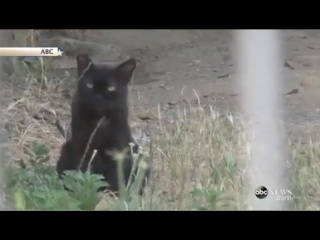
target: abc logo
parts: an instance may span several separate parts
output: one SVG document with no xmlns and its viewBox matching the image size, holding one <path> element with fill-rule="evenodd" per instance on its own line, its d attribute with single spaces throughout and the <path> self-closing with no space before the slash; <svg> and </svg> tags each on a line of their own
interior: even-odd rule
<svg viewBox="0 0 320 240">
<path fill-rule="evenodd" d="M 257 188 L 256 188 L 255 192 L 255 196 L 260 199 L 263 199 L 267 197 L 268 195 L 268 189 L 266 187 L 262 186 L 261 186 Z"/>
</svg>

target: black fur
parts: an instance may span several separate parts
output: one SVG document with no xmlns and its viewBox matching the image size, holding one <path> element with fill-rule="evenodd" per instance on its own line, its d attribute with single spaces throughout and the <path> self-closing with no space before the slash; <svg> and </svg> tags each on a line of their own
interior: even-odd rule
<svg viewBox="0 0 320 240">
<path fill-rule="evenodd" d="M 60 178 L 64 170 L 76 170 L 79 166 L 90 137 L 100 119 L 104 117 L 105 119 L 98 129 L 93 138 L 88 151 L 81 167 L 81 171 L 86 171 L 93 152 L 96 148 L 97 153 L 92 162 L 92 173 L 102 174 L 110 186 L 108 189 L 114 192 L 119 192 L 117 168 L 117 163 L 105 151 L 122 151 L 127 150 L 128 153 L 123 165 L 123 169 L 125 181 L 127 183 L 133 163 L 131 155 L 129 153 L 129 142 L 133 142 L 128 121 L 128 111 L 127 100 L 128 84 L 131 79 L 136 66 L 136 60 L 130 59 L 118 65 L 114 65 L 103 63 L 93 63 L 89 57 L 81 54 L 77 56 L 78 83 L 77 90 L 73 99 L 72 106 L 71 138 L 62 146 L 60 158 L 57 163 L 56 169 Z M 133 148 L 137 153 L 137 145 Z M 147 176 L 150 174 L 148 170 Z"/>
</svg>

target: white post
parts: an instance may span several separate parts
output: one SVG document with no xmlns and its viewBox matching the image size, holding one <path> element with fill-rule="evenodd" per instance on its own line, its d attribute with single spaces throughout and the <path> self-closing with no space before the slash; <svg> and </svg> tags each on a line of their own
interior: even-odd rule
<svg viewBox="0 0 320 240">
<path fill-rule="evenodd" d="M 281 125 L 281 114 L 282 110 L 281 95 L 282 83 L 283 79 L 282 72 L 283 65 L 280 41 L 280 31 L 276 30 L 237 30 L 237 52 L 242 105 L 245 116 L 249 116 L 250 122 L 247 126 L 248 132 L 254 134 L 254 140 L 251 145 L 251 156 L 248 167 L 249 177 L 249 191 L 247 199 L 248 208 L 254 210 L 280 210 L 285 208 L 284 201 L 277 200 L 276 196 L 269 196 L 264 199 L 257 198 L 254 193 L 256 188 L 260 186 L 264 186 L 268 189 L 286 189 L 285 169 L 286 159 L 283 154 L 284 145 L 283 144 Z"/>
</svg>

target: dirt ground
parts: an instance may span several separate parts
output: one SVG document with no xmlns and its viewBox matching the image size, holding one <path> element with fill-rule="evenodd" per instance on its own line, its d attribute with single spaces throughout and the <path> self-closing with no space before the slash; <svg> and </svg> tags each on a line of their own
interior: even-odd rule
<svg viewBox="0 0 320 240">
<path fill-rule="evenodd" d="M 152 106 L 159 104 L 167 105 L 177 104 L 183 100 L 197 100 L 193 90 L 197 92 L 202 102 L 208 102 L 218 109 L 224 111 L 237 111 L 238 93 L 234 80 L 236 75 L 232 53 L 233 43 L 233 35 L 231 31 L 225 30 L 104 30 L 99 37 L 100 43 L 111 44 L 119 48 L 129 56 L 135 57 L 141 61 L 141 65 L 135 76 L 136 88 L 145 100 L 145 105 Z M 298 93 L 284 96 L 286 109 L 285 118 L 288 128 L 288 133 L 292 140 L 297 140 L 301 138 L 302 142 L 308 141 L 310 137 L 314 140 L 318 140 L 318 131 L 320 124 L 319 112 L 320 96 L 320 40 L 320 30 L 285 30 L 283 34 L 284 64 L 283 68 L 285 77 L 284 94 L 298 88 Z"/>
<path fill-rule="evenodd" d="M 85 39 L 116 49 L 112 54 L 94 57 L 93 59 L 119 60 L 128 57 L 135 57 L 140 63 L 136 71 L 131 92 L 133 104 L 137 107 L 146 109 L 155 107 L 159 104 L 164 108 L 170 109 L 186 100 L 193 102 L 197 102 L 197 93 L 201 101 L 210 104 L 219 110 L 237 112 L 238 92 L 235 82 L 236 75 L 232 53 L 233 43 L 233 32 L 228 30 L 87 30 L 83 35 Z M 318 78 L 320 71 L 320 30 L 284 30 L 283 35 L 283 47 L 285 55 L 283 70 L 285 78 L 284 96 L 286 109 L 285 116 L 285 121 L 288 127 L 288 134 L 293 141 L 300 139 L 304 142 L 308 141 L 310 137 L 314 140 L 318 140 L 318 129 L 320 130 L 319 112 L 320 94 L 320 82 Z M 8 95 L 13 95 L 11 103 L 20 98 L 13 93 L 11 89 L 7 89 Z M 298 88 L 298 93 L 285 96 L 285 93 Z M 70 61 L 69 69 L 75 68 L 75 61 L 73 57 Z M 63 107 L 70 103 L 62 103 Z M 71 117 L 66 115 L 64 119 Z"/>
</svg>

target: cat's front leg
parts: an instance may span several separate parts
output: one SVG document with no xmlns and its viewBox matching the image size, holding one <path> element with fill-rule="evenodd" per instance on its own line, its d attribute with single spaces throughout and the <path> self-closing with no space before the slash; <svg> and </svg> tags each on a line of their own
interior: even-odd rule
<svg viewBox="0 0 320 240">
<path fill-rule="evenodd" d="M 71 141 L 67 141 L 62 147 L 59 159 L 58 160 L 56 166 L 56 170 L 59 177 L 60 178 L 62 178 L 62 175 L 64 171 L 72 170 L 76 170 L 77 169 L 77 165 L 75 159 L 74 161 L 74 157 L 72 145 Z"/>
<path fill-rule="evenodd" d="M 93 151 L 89 148 L 88 150 L 84 144 L 81 145 L 81 142 L 76 141 L 73 139 L 71 139 L 65 143 L 62 147 L 59 159 L 58 159 L 56 167 L 56 171 L 61 179 L 61 177 L 64 171 L 71 170 L 76 170 L 80 169 L 83 173 L 87 170 L 88 164 L 89 161 Z M 85 153 L 85 149 L 86 151 L 87 149 L 86 154 Z"/>
</svg>

